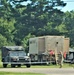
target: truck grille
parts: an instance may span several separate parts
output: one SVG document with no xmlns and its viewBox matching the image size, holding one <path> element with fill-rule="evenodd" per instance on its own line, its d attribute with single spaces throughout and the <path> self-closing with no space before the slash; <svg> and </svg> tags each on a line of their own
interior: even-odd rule
<svg viewBox="0 0 74 75">
<path fill-rule="evenodd" d="M 19 62 L 24 62 L 26 60 L 24 59 L 19 59 Z"/>
</svg>

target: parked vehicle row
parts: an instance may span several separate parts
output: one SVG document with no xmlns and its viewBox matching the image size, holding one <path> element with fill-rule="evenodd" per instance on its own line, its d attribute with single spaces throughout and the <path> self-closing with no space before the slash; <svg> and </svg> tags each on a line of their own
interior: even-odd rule
<svg viewBox="0 0 74 75">
<path fill-rule="evenodd" d="M 26 53 L 24 48 L 21 46 L 3 46 L 1 52 L 2 50 L 2 57 L 3 67 L 7 67 L 8 64 L 11 64 L 11 67 L 17 67 L 15 66 L 21 67 L 21 65 L 26 65 L 26 67 L 30 67 L 32 64 L 37 65 L 37 64 L 39 65 L 44 64 L 48 64 L 53 63 L 51 64 L 56 64 L 58 60 L 59 52 L 61 51 L 62 54 L 64 59 L 64 62 L 71 62 L 72 60 L 73 58 L 74 60 L 74 53 L 71 51 L 69 51 L 69 43 L 70 39 L 68 38 L 63 37 L 65 36 L 40 36 L 42 37 L 38 37 L 30 38 L 29 41 L 29 53 Z"/>
</svg>

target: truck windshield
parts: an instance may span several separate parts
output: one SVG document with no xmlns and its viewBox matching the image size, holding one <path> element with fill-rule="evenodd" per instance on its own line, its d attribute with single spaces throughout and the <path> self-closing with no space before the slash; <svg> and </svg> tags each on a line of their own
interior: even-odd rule
<svg viewBox="0 0 74 75">
<path fill-rule="evenodd" d="M 26 53 L 23 51 L 19 51 L 18 55 L 21 56 L 26 56 Z"/>
<path fill-rule="evenodd" d="M 25 56 L 27 54 L 23 51 L 10 51 L 10 56 Z"/>
</svg>

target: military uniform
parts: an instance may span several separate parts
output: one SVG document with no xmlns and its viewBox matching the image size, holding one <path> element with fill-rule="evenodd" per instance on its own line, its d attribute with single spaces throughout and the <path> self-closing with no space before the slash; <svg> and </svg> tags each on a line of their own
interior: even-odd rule
<svg viewBox="0 0 74 75">
<path fill-rule="evenodd" d="M 62 67 L 62 62 L 63 64 L 62 58 L 63 60 L 62 55 L 62 54 L 63 53 L 59 52 L 58 57 L 58 63 L 60 66 L 61 69 Z"/>
</svg>

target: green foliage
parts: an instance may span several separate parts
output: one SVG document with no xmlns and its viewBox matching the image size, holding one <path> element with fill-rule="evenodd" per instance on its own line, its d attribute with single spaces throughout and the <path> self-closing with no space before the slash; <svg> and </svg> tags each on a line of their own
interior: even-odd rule
<svg viewBox="0 0 74 75">
<path fill-rule="evenodd" d="M 33 36 L 33 35 L 35 36 L 52 35 L 63 35 L 67 37 L 70 37 L 71 41 L 71 47 L 73 47 L 74 45 L 73 38 L 74 38 L 73 34 L 74 36 L 74 11 L 69 12 L 65 12 L 65 13 L 61 11 L 56 8 L 53 7 L 59 6 L 64 7 L 66 5 L 63 1 L 59 0 L 30 0 L 31 2 L 26 5 L 22 4 L 24 5 L 20 4 L 24 1 L 26 2 L 25 0 L 21 0 L 17 1 L 13 0 L 1 0 L 1 4 L 4 5 L 0 7 L 0 34 L 1 42 L 3 39 L 2 45 L 1 43 L 0 47 L 4 45 L 22 45 L 26 48 L 28 48 L 28 42 L 29 38 Z"/>
<path fill-rule="evenodd" d="M 73 37 L 74 33 L 74 20 L 73 22 L 74 18 L 74 11 L 70 11 L 69 13 L 68 10 L 65 14 L 63 22 L 65 25 L 67 32 L 65 35 L 69 37 L 70 37 L 70 46 L 73 47 L 74 47 L 74 41 L 73 43 L 74 35 Z"/>
<path fill-rule="evenodd" d="M 0 48 L 5 45 L 8 45 L 7 40 L 5 37 L 0 34 Z"/>
<path fill-rule="evenodd" d="M 29 38 L 35 37 L 33 35 L 29 34 L 23 38 L 22 43 L 25 48 L 27 48 L 29 45 Z"/>
<path fill-rule="evenodd" d="M 35 37 L 36 36 L 32 35 L 29 33 L 28 35 L 23 38 L 22 43 L 23 47 L 25 48 L 25 52 L 27 52 L 28 54 L 29 48 L 29 38 Z"/>
</svg>

